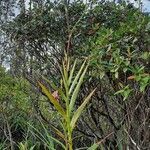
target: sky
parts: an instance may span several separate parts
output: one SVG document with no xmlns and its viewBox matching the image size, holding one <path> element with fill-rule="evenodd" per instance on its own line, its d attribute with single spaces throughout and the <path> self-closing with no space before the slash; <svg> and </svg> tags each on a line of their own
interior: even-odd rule
<svg viewBox="0 0 150 150">
<path fill-rule="evenodd" d="M 150 0 L 141 0 L 141 1 L 143 4 L 143 11 L 146 12 L 150 12 Z M 135 3 L 135 0 L 128 0 L 133 3 L 134 3 L 135 7 L 138 7 L 139 5 L 139 0 L 137 0 Z"/>
<path fill-rule="evenodd" d="M 146 10 L 146 12 L 150 12 L 150 0 L 148 1 L 149 0 L 145 0 L 143 1 L 144 7 Z"/>
<path fill-rule="evenodd" d="M 133 3 L 134 3 L 135 7 L 138 7 L 139 5 L 139 1 L 142 1 L 143 5 L 143 11 L 146 12 L 150 12 L 150 0 L 135 0 L 137 1 L 133 0 L 127 0 L 129 1 Z M 26 0 L 26 5 L 28 5 L 29 1 L 30 0 Z M 89 0 L 84 0 L 85 2 Z M 52 1 L 54 0 L 50 0 Z"/>
</svg>

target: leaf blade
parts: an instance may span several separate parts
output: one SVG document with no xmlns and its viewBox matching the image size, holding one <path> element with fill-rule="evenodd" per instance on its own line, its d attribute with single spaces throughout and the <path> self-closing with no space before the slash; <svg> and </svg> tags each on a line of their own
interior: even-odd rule
<svg viewBox="0 0 150 150">
<path fill-rule="evenodd" d="M 86 61 L 87 60 L 85 60 L 82 65 L 79 71 L 78 72 L 78 73 L 73 81 L 71 86 L 69 90 L 69 93 L 70 95 L 73 90 L 75 86 L 76 85 L 79 78 L 85 65 Z"/>
<path fill-rule="evenodd" d="M 54 98 L 52 94 L 44 85 L 39 82 L 38 83 L 40 87 L 41 87 L 42 91 L 48 98 L 57 110 L 66 120 L 66 114 L 64 109 L 55 98 Z"/>
<path fill-rule="evenodd" d="M 71 125 L 72 131 L 74 129 L 75 125 L 75 124 L 83 111 L 86 105 L 87 104 L 94 93 L 96 89 L 96 87 L 85 99 L 84 101 L 76 111 L 73 116 L 71 120 Z"/>
<path fill-rule="evenodd" d="M 76 98 L 77 98 L 79 91 L 83 81 L 83 79 L 87 70 L 88 66 L 86 66 L 82 74 L 81 75 L 77 85 L 76 86 L 73 93 L 72 94 L 72 95 L 69 106 L 70 112 L 71 112 L 74 106 Z"/>
<path fill-rule="evenodd" d="M 69 76 L 69 81 L 68 82 L 70 86 L 71 82 L 75 68 L 76 67 L 77 59 L 74 61 L 74 63 Z"/>
</svg>

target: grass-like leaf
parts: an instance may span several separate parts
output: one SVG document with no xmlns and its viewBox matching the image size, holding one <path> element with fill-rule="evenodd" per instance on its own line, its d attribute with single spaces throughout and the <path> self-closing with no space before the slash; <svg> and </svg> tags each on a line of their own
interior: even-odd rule
<svg viewBox="0 0 150 150">
<path fill-rule="evenodd" d="M 86 61 L 87 60 L 85 60 L 80 69 L 78 73 L 73 81 L 69 90 L 69 94 L 71 94 L 73 90 L 77 83 L 78 79 L 79 79 L 83 69 L 84 69 Z"/>
<path fill-rule="evenodd" d="M 69 108 L 70 108 L 70 112 L 71 112 L 73 108 L 77 97 L 82 83 L 83 81 L 83 79 L 87 70 L 88 66 L 86 66 L 83 72 L 80 77 L 78 82 L 75 88 L 71 98 Z"/>
<path fill-rule="evenodd" d="M 51 148 L 51 150 L 55 150 L 53 143 L 53 141 L 58 144 L 61 145 L 64 150 L 66 150 L 66 148 L 64 144 L 55 138 L 50 135 L 47 130 L 47 128 L 46 130 L 44 126 L 44 131 L 46 131 L 45 135 L 46 133 L 46 136 L 45 136 L 36 128 L 29 123 L 28 123 L 32 130 L 29 131 L 31 132 L 37 137 L 44 143 L 48 146 L 47 147 Z M 32 131 L 33 129 L 34 131 L 35 132 Z M 43 123 L 42 126 L 43 128 Z"/>
<path fill-rule="evenodd" d="M 50 84 L 50 85 L 54 90 L 58 91 L 59 94 L 63 101 L 64 100 L 66 99 L 64 92 L 63 93 L 62 88 L 57 87 L 55 84 L 43 76 L 42 77 L 46 82 Z"/>
<path fill-rule="evenodd" d="M 72 69 L 71 68 L 69 79 L 68 84 L 70 85 L 72 80 L 75 68 L 77 62 L 77 58 L 74 62 Z"/>
<path fill-rule="evenodd" d="M 40 87 L 41 87 L 42 91 L 49 99 L 56 109 L 63 117 L 65 120 L 66 118 L 66 114 L 64 109 L 59 103 L 53 96 L 51 92 L 42 84 L 39 82 L 38 83 Z"/>
<path fill-rule="evenodd" d="M 71 122 L 71 126 L 72 130 L 73 130 L 77 121 L 84 109 L 86 105 L 89 101 L 91 97 L 95 91 L 97 89 L 94 89 L 85 99 L 84 101 L 76 111 L 73 116 Z"/>
<path fill-rule="evenodd" d="M 100 145 L 96 143 L 94 144 L 90 147 L 86 150 L 97 150 L 97 149 L 99 146 Z"/>
</svg>

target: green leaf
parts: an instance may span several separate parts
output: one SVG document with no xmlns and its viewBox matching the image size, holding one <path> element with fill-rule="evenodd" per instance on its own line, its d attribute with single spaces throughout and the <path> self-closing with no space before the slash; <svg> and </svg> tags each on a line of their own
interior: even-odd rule
<svg viewBox="0 0 150 150">
<path fill-rule="evenodd" d="M 69 81 L 68 82 L 70 86 L 72 79 L 75 68 L 77 61 L 77 59 L 76 59 L 70 72 Z"/>
<path fill-rule="evenodd" d="M 126 73 L 128 69 L 129 68 L 123 68 L 123 72 Z"/>
<path fill-rule="evenodd" d="M 148 77 L 145 77 L 142 79 L 143 83 L 147 84 L 150 80 L 150 76 L 146 76 Z"/>
<path fill-rule="evenodd" d="M 77 85 L 76 86 L 72 95 L 69 106 L 70 110 L 70 112 L 71 112 L 74 106 L 76 98 L 77 98 L 81 85 L 83 81 L 83 79 L 87 70 L 88 66 L 86 66 L 86 67 L 81 75 Z"/>
<path fill-rule="evenodd" d="M 102 79 L 104 77 L 105 73 L 104 71 L 100 71 L 100 79 Z"/>
<path fill-rule="evenodd" d="M 68 73 L 66 69 L 66 67 L 63 61 L 63 71 L 61 71 L 62 75 L 62 79 L 66 92 L 67 95 L 69 89 L 68 88 L 68 83 L 69 85 L 68 80 Z"/>
<path fill-rule="evenodd" d="M 140 91 L 143 92 L 144 92 L 144 91 L 147 86 L 148 84 L 149 86 L 150 77 L 148 75 L 147 77 L 143 77 L 141 81 L 140 82 Z"/>
<path fill-rule="evenodd" d="M 82 71 L 84 68 L 86 61 L 87 60 L 85 60 L 82 65 L 80 69 L 73 82 L 72 83 L 71 87 L 70 88 L 69 93 L 70 95 L 73 90 L 75 86 L 76 85 L 79 78 L 82 72 Z"/>
<path fill-rule="evenodd" d="M 128 98 L 128 97 L 132 90 L 128 89 L 126 90 L 125 90 L 123 94 L 124 96 L 123 102 L 124 101 Z"/>
<path fill-rule="evenodd" d="M 118 78 L 118 72 L 119 71 L 115 72 L 115 78 Z"/>
<path fill-rule="evenodd" d="M 150 55 L 150 52 L 145 52 L 141 55 L 141 59 L 142 58 L 145 60 L 149 59 Z"/>
<path fill-rule="evenodd" d="M 94 144 L 90 147 L 86 150 L 96 150 L 99 146 L 100 145 L 96 143 Z"/>
<path fill-rule="evenodd" d="M 42 91 L 49 99 L 54 106 L 61 115 L 66 119 L 66 114 L 63 108 L 63 106 L 62 108 L 58 101 L 54 98 L 52 94 L 44 85 L 39 82 L 38 83 L 40 87 L 41 87 Z"/>
<path fill-rule="evenodd" d="M 124 97 L 123 100 L 124 101 L 127 99 L 132 90 L 132 88 L 131 90 L 128 84 L 127 86 L 126 86 L 122 89 L 116 92 L 114 95 L 119 94 L 120 94 Z"/>
<path fill-rule="evenodd" d="M 116 95 L 124 92 L 124 90 L 120 90 L 118 91 L 113 95 Z"/>
<path fill-rule="evenodd" d="M 84 109 L 86 105 L 89 101 L 91 97 L 95 91 L 97 89 L 94 89 L 85 99 L 84 101 L 76 111 L 73 116 L 71 122 L 71 126 L 72 130 L 73 130 L 77 121 Z"/>
<path fill-rule="evenodd" d="M 30 150 L 33 150 L 35 146 L 35 145 L 31 147 Z"/>
<path fill-rule="evenodd" d="M 68 67 L 64 65 L 66 64 L 63 62 L 63 74 L 62 74 L 64 77 L 63 81 L 64 79 L 65 81 L 65 82 L 68 86 L 68 72 L 66 67 Z M 69 64 L 68 62 L 67 65 Z"/>
<path fill-rule="evenodd" d="M 42 125 L 44 124 L 40 124 L 43 126 L 41 127 L 44 127 L 44 131 L 46 131 L 47 132 L 45 137 L 43 133 L 42 133 L 36 128 L 29 123 L 28 124 L 29 126 L 37 132 L 34 132 L 35 136 L 37 137 L 44 143 L 48 146 L 50 147 L 48 148 L 54 149 L 52 147 L 52 143 L 53 141 L 62 146 L 63 149 L 66 150 L 66 148 L 64 144 L 57 139 L 51 136 L 46 130 L 46 128 Z"/>
<path fill-rule="evenodd" d="M 66 98 L 61 88 L 59 88 L 52 82 L 48 79 L 43 76 L 42 77 L 43 79 L 48 82 L 53 89 L 57 91 L 58 91 L 58 92 L 65 101 Z"/>
</svg>

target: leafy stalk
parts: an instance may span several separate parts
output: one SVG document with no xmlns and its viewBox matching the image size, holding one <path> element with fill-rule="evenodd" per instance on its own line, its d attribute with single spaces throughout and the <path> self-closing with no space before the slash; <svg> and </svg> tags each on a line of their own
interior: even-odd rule
<svg viewBox="0 0 150 150">
<path fill-rule="evenodd" d="M 50 91 L 42 84 L 40 82 L 38 83 L 40 87 L 41 87 L 43 92 L 49 99 L 54 106 L 56 110 L 60 113 L 63 118 L 62 119 L 62 125 L 64 132 L 64 137 L 61 133 L 61 137 L 66 141 L 64 141 L 66 144 L 66 150 L 73 150 L 73 139 L 72 134 L 76 124 L 78 120 L 85 108 L 85 107 L 89 101 L 96 89 L 95 89 L 86 97 L 85 97 L 83 102 L 75 111 L 75 102 L 77 101 L 77 97 L 80 91 L 80 88 L 83 82 L 86 72 L 88 68 L 87 60 L 85 60 L 81 66 L 81 67 L 77 73 L 78 74 L 75 74 L 76 64 L 77 64 L 77 60 L 76 59 L 70 71 L 70 58 L 69 60 L 66 56 L 65 58 L 65 62 L 64 60 L 61 71 L 62 76 L 62 80 L 63 86 L 60 88 L 59 88 L 53 84 L 49 81 L 48 81 L 55 90 L 58 90 L 60 98 L 61 101 L 63 99 L 65 103 L 65 108 L 63 108 L 59 102 L 55 99 Z M 61 132 L 59 133 L 59 129 L 56 134 L 60 134 Z M 63 88 L 64 86 L 64 90 Z"/>
</svg>

